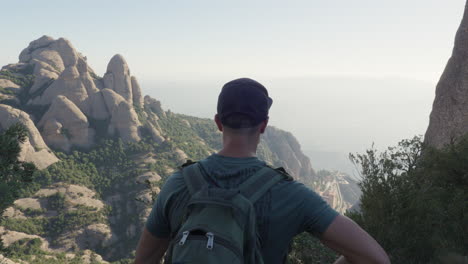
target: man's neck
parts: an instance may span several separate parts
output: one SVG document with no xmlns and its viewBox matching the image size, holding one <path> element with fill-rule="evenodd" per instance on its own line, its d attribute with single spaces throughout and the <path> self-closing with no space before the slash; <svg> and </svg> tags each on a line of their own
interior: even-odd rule
<svg viewBox="0 0 468 264">
<path fill-rule="evenodd" d="M 245 151 L 240 151 L 225 149 L 223 148 L 222 150 L 218 152 L 219 155 L 227 157 L 240 158 L 256 157 L 256 153 L 255 152 Z"/>
<path fill-rule="evenodd" d="M 231 137 L 223 137 L 223 149 L 218 152 L 218 154 L 223 156 L 230 157 L 238 158 L 251 157 L 256 157 L 256 152 L 258 143 L 247 140 L 243 140 L 239 138 Z"/>
</svg>

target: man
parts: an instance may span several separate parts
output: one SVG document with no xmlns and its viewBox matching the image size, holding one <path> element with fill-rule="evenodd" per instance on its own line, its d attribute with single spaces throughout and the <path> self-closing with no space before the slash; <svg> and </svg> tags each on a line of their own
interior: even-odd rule
<svg viewBox="0 0 468 264">
<path fill-rule="evenodd" d="M 339 214 L 314 192 L 298 182 L 284 180 L 277 183 L 255 203 L 255 209 L 263 259 L 266 264 L 284 263 L 288 253 L 288 249 L 293 237 L 304 231 L 310 232 L 319 238 L 322 243 L 343 255 L 334 263 L 390 263 L 386 254 L 376 241 L 350 219 Z M 223 188 L 235 188 L 267 164 L 256 157 L 256 152 L 260 139 L 260 135 L 264 133 L 268 122 L 268 112 L 272 102 L 265 87 L 252 79 L 243 78 L 231 81 L 224 85 L 219 97 L 215 121 L 218 128 L 223 134 L 223 149 L 198 163 L 205 173 L 208 182 L 214 182 Z M 167 181 L 159 195 L 145 227 L 136 252 L 136 264 L 159 263 L 169 244 L 170 234 L 178 230 L 173 230 L 177 219 L 181 218 L 190 195 L 181 173 L 176 171 Z"/>
</svg>

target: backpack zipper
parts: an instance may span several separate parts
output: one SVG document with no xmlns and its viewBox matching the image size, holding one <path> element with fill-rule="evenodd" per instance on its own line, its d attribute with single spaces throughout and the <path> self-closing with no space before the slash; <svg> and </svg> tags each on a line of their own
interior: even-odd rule
<svg viewBox="0 0 468 264">
<path fill-rule="evenodd" d="M 183 245 L 185 244 L 186 240 L 204 240 L 208 237 L 207 248 L 207 249 L 212 250 L 214 246 L 215 235 L 211 232 L 207 232 L 205 236 L 199 235 L 195 235 L 189 236 L 190 232 L 188 231 L 184 231 L 178 244 L 182 246 Z M 219 236 L 216 236 L 216 242 L 224 247 L 228 249 L 232 252 L 241 260 L 243 259 L 242 254 L 240 249 L 232 245 L 225 239 Z M 177 241 L 178 238 L 174 239 Z"/>
<path fill-rule="evenodd" d="M 184 245 L 188 237 L 190 232 L 189 231 L 185 231 L 182 233 L 183 235 L 179 242 L 179 245 Z"/>
<path fill-rule="evenodd" d="M 207 249 L 211 250 L 213 249 L 214 235 L 212 232 L 207 232 L 206 235 L 207 239 L 208 237 L 207 245 Z"/>
</svg>

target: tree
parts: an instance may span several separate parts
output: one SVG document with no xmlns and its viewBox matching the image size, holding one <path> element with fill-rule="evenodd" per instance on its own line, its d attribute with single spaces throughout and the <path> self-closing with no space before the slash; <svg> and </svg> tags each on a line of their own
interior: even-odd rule
<svg viewBox="0 0 468 264">
<path fill-rule="evenodd" d="M 32 181 L 33 174 L 36 169 L 35 165 L 31 163 L 18 160 L 20 154 L 21 148 L 20 144 L 25 142 L 28 135 L 28 131 L 24 125 L 18 123 L 11 126 L 0 135 L 0 214 L 17 199 L 22 188 L 24 188 L 26 184 Z"/>
<path fill-rule="evenodd" d="M 21 149 L 20 144 L 26 141 L 28 135 L 28 131 L 24 125 L 17 123 L 0 134 L 0 213 L 0 219 L 4 210 L 13 203 L 14 200 L 19 197 L 20 190 L 24 187 L 25 184 L 32 181 L 33 174 L 36 169 L 35 165 L 31 163 L 19 161 L 18 159 L 20 154 Z M 1 238 L 0 240 L 0 252 L 8 253 L 8 249 L 4 247 Z"/>
<path fill-rule="evenodd" d="M 409 140 L 403 140 L 398 145 L 379 154 L 374 148 L 369 150 L 364 154 L 350 155 L 350 159 L 361 168 L 362 180 L 360 184 L 362 195 L 360 202 L 360 211 L 347 214 L 351 217 L 373 236 L 389 254 L 393 263 L 439 263 L 448 255 L 464 256 L 468 255 L 468 232 L 468 192 L 468 140 L 461 140 L 448 146 L 444 149 L 438 150 L 424 145 L 420 136 Z"/>
</svg>

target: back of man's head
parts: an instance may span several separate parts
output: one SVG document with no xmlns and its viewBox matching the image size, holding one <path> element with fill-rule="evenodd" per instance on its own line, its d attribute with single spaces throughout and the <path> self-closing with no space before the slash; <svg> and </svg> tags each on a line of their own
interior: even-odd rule
<svg viewBox="0 0 468 264">
<path fill-rule="evenodd" d="M 240 78 L 229 82 L 224 85 L 218 98 L 217 111 L 217 116 L 224 127 L 227 130 L 234 133 L 253 132 L 259 127 L 262 122 L 268 120 L 268 113 L 273 101 L 269 96 L 267 90 L 263 85 L 256 81 L 248 78 Z"/>
</svg>

